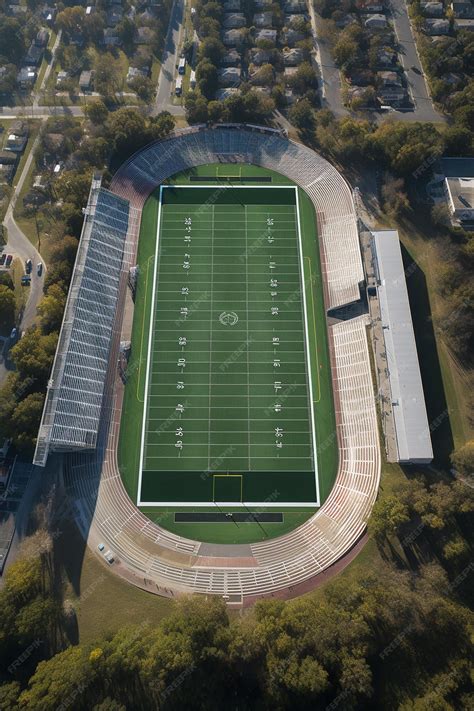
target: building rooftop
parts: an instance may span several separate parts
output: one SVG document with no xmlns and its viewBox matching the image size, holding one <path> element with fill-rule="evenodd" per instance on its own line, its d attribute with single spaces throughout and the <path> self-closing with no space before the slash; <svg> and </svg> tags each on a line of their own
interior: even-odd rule
<svg viewBox="0 0 474 711">
<path fill-rule="evenodd" d="M 474 177 L 450 177 L 446 179 L 446 184 L 448 188 L 450 202 L 453 210 L 474 209 Z"/>
<path fill-rule="evenodd" d="M 385 343 L 386 362 L 389 375 L 398 453 L 398 461 L 407 463 L 412 462 L 431 462 L 433 454 L 428 420 L 406 283 L 406 279 L 398 233 L 395 229 L 372 232 L 378 282 L 378 292 Z"/>
</svg>

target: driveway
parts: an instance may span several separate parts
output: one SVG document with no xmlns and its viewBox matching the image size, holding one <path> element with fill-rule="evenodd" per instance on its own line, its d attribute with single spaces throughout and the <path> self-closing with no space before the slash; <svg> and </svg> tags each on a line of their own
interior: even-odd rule
<svg viewBox="0 0 474 711">
<path fill-rule="evenodd" d="M 183 106 L 172 104 L 173 88 L 180 44 L 180 40 L 184 18 L 185 0 L 175 0 L 171 12 L 169 25 L 167 33 L 158 82 L 158 86 L 155 101 L 151 110 L 151 115 L 156 115 L 162 111 L 167 111 L 174 115 L 184 115 L 185 112 Z"/>
</svg>

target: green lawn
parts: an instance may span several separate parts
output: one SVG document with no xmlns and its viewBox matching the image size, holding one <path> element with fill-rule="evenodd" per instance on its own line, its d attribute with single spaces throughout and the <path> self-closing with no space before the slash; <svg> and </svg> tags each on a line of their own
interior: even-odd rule
<svg viewBox="0 0 474 711">
<path fill-rule="evenodd" d="M 308 416 L 303 320 L 297 244 L 295 190 L 218 190 L 214 189 L 166 190 L 167 203 L 163 208 L 164 222 L 158 277 L 158 302 L 153 349 L 154 365 L 151 369 L 152 409 L 147 432 L 143 501 L 235 501 L 282 502 L 283 524 L 175 524 L 173 512 L 180 507 L 143 507 L 148 515 L 166 527 L 189 536 L 222 542 L 257 540 L 281 534 L 304 521 L 315 508 L 314 472 L 311 463 L 311 428 Z M 298 191 L 302 243 L 321 503 L 332 487 L 337 467 L 337 452 L 320 267 L 313 206 L 302 190 Z M 123 408 L 119 455 L 121 473 L 130 496 L 136 501 L 149 322 L 152 298 L 157 211 L 156 195 L 148 201 L 143 212 L 138 260 L 141 268 L 135 307 L 129 375 Z M 195 265 L 196 293 L 190 300 L 189 336 L 195 342 L 184 350 L 197 360 L 186 372 L 190 387 L 185 413 L 175 413 L 176 339 L 181 326 L 179 307 L 182 297 L 173 293 L 182 269 L 176 258 L 183 250 L 181 235 L 183 211 L 194 210 L 195 239 L 200 239 Z M 268 262 L 276 240 L 280 241 L 285 268 L 280 275 L 282 339 L 286 346 L 287 371 L 282 357 L 276 379 L 274 359 L 280 360 L 267 336 L 272 333 Z M 280 185 L 292 185 L 286 178 L 246 165 L 239 184 L 258 175 Z M 216 166 L 202 166 L 178 177 L 176 184 L 184 184 L 216 173 Z M 209 286 L 209 256 L 215 244 L 218 276 L 211 308 Z M 233 303 L 240 322 L 231 327 L 218 323 L 218 315 L 230 311 Z M 184 423 L 184 446 L 177 450 L 175 433 L 186 413 L 194 416 Z M 242 166 L 220 166 L 220 173 L 237 176 Z M 272 243 L 268 244 L 267 221 L 271 213 L 275 222 Z M 283 428 L 283 449 L 276 448 L 275 427 Z M 307 501 L 307 505 L 292 510 L 284 508 L 284 503 Z M 281 392 L 272 393 L 275 380 L 282 382 Z M 211 366 L 209 370 L 209 336 L 213 339 Z M 214 473 L 242 475 L 238 477 L 214 477 Z M 246 297 L 252 309 L 247 322 Z M 244 282 L 251 291 L 241 295 Z M 213 433 L 208 438 L 209 416 Z M 172 237 L 179 233 L 179 247 Z M 284 219 L 277 228 L 278 214 Z"/>
</svg>

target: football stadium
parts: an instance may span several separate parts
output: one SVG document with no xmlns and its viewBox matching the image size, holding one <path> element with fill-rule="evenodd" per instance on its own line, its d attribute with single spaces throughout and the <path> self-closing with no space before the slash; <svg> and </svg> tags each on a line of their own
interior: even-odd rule
<svg viewBox="0 0 474 711">
<path fill-rule="evenodd" d="M 35 454 L 35 463 L 44 466 L 51 451 L 62 454 L 65 484 L 73 501 L 76 521 L 91 548 L 103 542 L 109 547 L 117 573 L 134 584 L 161 595 L 191 592 L 222 595 L 231 604 L 243 605 L 276 592 L 293 596 L 310 587 L 322 572 L 356 552 L 377 493 L 380 473 L 379 433 L 367 336 L 367 315 L 347 308 L 359 301 L 364 278 L 352 192 L 338 171 L 311 149 L 289 140 L 281 131 L 248 125 L 222 125 L 187 128 L 142 149 L 119 168 L 107 190 L 98 175 L 94 178 Z"/>
</svg>

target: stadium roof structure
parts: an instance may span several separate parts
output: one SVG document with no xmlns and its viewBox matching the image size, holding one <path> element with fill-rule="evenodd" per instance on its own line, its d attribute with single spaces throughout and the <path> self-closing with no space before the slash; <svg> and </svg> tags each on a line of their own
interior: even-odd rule
<svg viewBox="0 0 474 711">
<path fill-rule="evenodd" d="M 433 457 L 431 440 L 414 332 L 398 233 L 396 230 L 372 231 L 376 271 L 378 278 L 378 291 L 390 384 L 398 454 L 398 462 L 403 463 L 429 463 Z"/>
<path fill-rule="evenodd" d="M 33 464 L 45 466 L 49 451 L 76 451 L 92 449 L 96 446 L 113 332 L 113 327 L 123 271 L 124 251 L 129 219 L 129 205 L 127 201 L 102 188 L 100 177 L 96 176 L 92 182 L 73 274 L 41 422 Z"/>
</svg>

